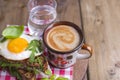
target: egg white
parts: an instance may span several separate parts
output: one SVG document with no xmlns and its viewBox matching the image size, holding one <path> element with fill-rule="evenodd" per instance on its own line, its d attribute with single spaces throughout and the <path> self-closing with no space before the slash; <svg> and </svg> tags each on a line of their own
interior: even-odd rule
<svg viewBox="0 0 120 80">
<path fill-rule="evenodd" d="M 7 59 L 12 60 L 23 60 L 29 58 L 31 54 L 31 51 L 27 50 L 25 50 L 21 52 L 16 54 L 12 52 L 9 51 L 7 47 L 8 43 L 9 43 L 10 39 L 6 40 L 5 42 L 1 43 L 0 44 L 0 55 Z M 32 40 L 35 40 L 33 39 L 39 40 L 39 37 L 36 37 L 30 36 L 26 34 L 23 34 L 19 37 L 22 38 L 23 38 L 27 40 L 29 44 Z M 35 56 L 41 55 L 42 51 L 41 53 L 35 53 Z M 18 43 L 19 43 L 19 42 L 18 41 Z"/>
</svg>

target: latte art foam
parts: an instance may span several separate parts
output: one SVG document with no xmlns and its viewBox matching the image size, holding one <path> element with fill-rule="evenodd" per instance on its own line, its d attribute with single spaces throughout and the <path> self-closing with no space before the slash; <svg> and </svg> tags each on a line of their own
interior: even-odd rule
<svg viewBox="0 0 120 80">
<path fill-rule="evenodd" d="M 47 37 L 47 43 L 49 46 L 50 47 L 55 50 L 60 51 L 69 51 L 73 49 L 79 44 L 80 38 L 78 32 L 73 28 L 69 26 L 65 25 L 59 25 L 54 27 L 48 32 Z"/>
</svg>

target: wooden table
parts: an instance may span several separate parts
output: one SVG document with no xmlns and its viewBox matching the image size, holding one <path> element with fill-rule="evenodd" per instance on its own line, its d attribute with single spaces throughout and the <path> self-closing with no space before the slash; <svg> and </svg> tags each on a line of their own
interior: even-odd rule
<svg viewBox="0 0 120 80">
<path fill-rule="evenodd" d="M 81 0 L 81 5 L 82 17 L 84 26 L 84 30 L 86 42 L 93 46 L 94 50 L 93 56 L 92 57 L 89 61 L 89 80 L 120 80 L 120 0 Z"/>
<path fill-rule="evenodd" d="M 22 24 L 27 25 L 28 15 L 27 6 L 26 8 L 28 0 L 0 0 L 0 32 L 5 28 L 7 24 L 11 24 L 9 25 L 15 24 L 20 25 Z M 57 19 L 59 20 L 66 21 L 74 22 L 75 24 L 79 25 L 81 29 L 83 29 L 82 24 L 81 18 L 81 14 L 80 1 L 78 0 L 57 0 L 58 5 L 57 6 L 57 11 L 58 15 Z M 77 62 L 74 66 L 74 80 L 82 80 L 86 72 L 88 61 L 89 60 L 77 60 Z"/>
<path fill-rule="evenodd" d="M 69 21 L 73 22 L 78 25 L 79 25 L 81 29 L 83 29 L 85 37 L 85 42 L 89 44 L 93 47 L 94 50 L 93 55 L 89 60 L 77 60 L 76 64 L 74 66 L 74 78 L 73 80 L 114 80 L 120 80 L 120 51 L 120 36 L 119 38 L 120 32 L 120 0 L 57 0 L 58 5 L 57 9 L 58 15 L 58 19 L 61 20 Z M 7 24 L 15 24 L 19 25 L 22 24 L 27 25 L 28 15 L 26 5 L 28 1 L 29 0 L 0 0 L 0 32 L 5 28 Z M 86 70 L 88 74 L 87 76 L 86 74 Z M 88 63 L 89 61 L 89 65 L 88 67 Z"/>
</svg>

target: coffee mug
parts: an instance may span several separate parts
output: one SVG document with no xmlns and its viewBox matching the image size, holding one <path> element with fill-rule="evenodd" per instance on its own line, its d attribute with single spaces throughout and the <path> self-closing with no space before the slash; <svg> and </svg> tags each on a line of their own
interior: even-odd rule
<svg viewBox="0 0 120 80">
<path fill-rule="evenodd" d="M 86 44 L 84 42 L 84 38 L 82 30 L 75 24 L 71 22 L 65 21 L 59 21 L 49 26 L 44 30 L 43 37 L 43 42 L 45 46 L 47 49 L 48 57 L 47 55 L 48 60 L 52 65 L 57 67 L 60 68 L 66 68 L 71 66 L 75 63 L 77 59 L 85 59 L 91 57 L 92 53 L 92 48 Z M 81 53 L 82 50 L 83 52 L 83 49 L 85 53 Z"/>
</svg>

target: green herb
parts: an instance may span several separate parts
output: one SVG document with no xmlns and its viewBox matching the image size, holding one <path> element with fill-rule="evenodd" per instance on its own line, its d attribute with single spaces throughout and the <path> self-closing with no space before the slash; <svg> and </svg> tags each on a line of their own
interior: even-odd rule
<svg viewBox="0 0 120 80">
<path fill-rule="evenodd" d="M 55 80 L 70 80 L 67 78 L 63 77 L 59 77 Z"/>
<path fill-rule="evenodd" d="M 2 35 L 6 38 L 10 38 L 8 39 L 12 38 L 16 38 L 20 36 L 23 32 L 24 30 L 24 26 L 8 26 L 10 27 L 7 27 L 3 30 Z"/>
<path fill-rule="evenodd" d="M 36 75 L 40 73 L 41 70 L 35 67 L 27 67 L 31 69 L 28 70 L 28 69 L 25 70 L 32 73 Z"/>
<path fill-rule="evenodd" d="M 49 78 L 43 78 L 40 80 L 49 80 Z"/>
<path fill-rule="evenodd" d="M 16 68 L 10 67 L 9 66 L 9 71 L 11 75 L 17 77 L 18 80 L 23 80 L 21 75 L 20 74 L 17 70 Z"/>
<path fill-rule="evenodd" d="M 12 67 L 16 67 L 17 68 L 22 66 L 22 64 L 14 63 L 15 64 L 11 63 L 5 62 L 0 62 L 1 67 L 9 67 L 7 66 Z"/>
<path fill-rule="evenodd" d="M 43 78 L 40 80 L 70 80 L 68 78 L 62 77 L 56 77 L 56 75 L 52 75 L 52 76 L 49 77 L 51 78 Z"/>
<path fill-rule="evenodd" d="M 0 43 L 1 43 L 7 40 L 5 37 L 1 37 L 0 39 Z"/>
<path fill-rule="evenodd" d="M 17 70 L 18 68 L 22 66 L 22 64 L 14 63 L 14 64 L 3 60 L 1 61 L 0 62 L 0 67 L 3 69 L 8 68 L 9 71 L 12 76 L 16 76 L 18 80 L 22 80 L 22 78 L 18 71 Z"/>
<path fill-rule="evenodd" d="M 33 70 L 35 74 L 38 74 L 40 72 L 39 69 L 34 68 Z"/>
<path fill-rule="evenodd" d="M 26 69 L 27 71 L 31 72 L 31 70 L 33 70 L 31 67 L 27 66 Z"/>
<path fill-rule="evenodd" d="M 5 62 L 0 62 L 0 64 L 2 68 L 9 67 L 16 67 L 17 68 L 22 66 L 22 64 L 13 63 L 15 64 L 11 63 Z"/>
<path fill-rule="evenodd" d="M 55 80 L 56 79 L 56 75 L 52 75 L 51 77 L 50 75 L 50 80 Z"/>
<path fill-rule="evenodd" d="M 30 63 L 33 63 L 35 58 L 35 54 L 32 50 L 32 52 L 29 59 Z"/>
<path fill-rule="evenodd" d="M 37 57 L 36 59 L 35 57 L 34 63 L 35 63 L 39 64 L 39 68 L 43 71 L 43 67 L 44 63 L 43 65 L 44 58 L 42 57 Z"/>
<path fill-rule="evenodd" d="M 37 63 L 42 66 L 43 60 L 43 58 L 42 57 L 38 57 L 33 61 L 36 63 Z"/>
<path fill-rule="evenodd" d="M 45 74 L 50 75 L 53 73 L 49 70 L 47 70 L 46 69 Z"/>
<path fill-rule="evenodd" d="M 33 63 L 35 59 L 35 54 L 38 53 L 42 52 L 43 51 L 42 46 L 42 45 L 41 41 L 37 40 L 32 40 L 28 46 L 26 50 L 30 50 L 32 52 L 29 59 L 30 63 Z"/>
</svg>

